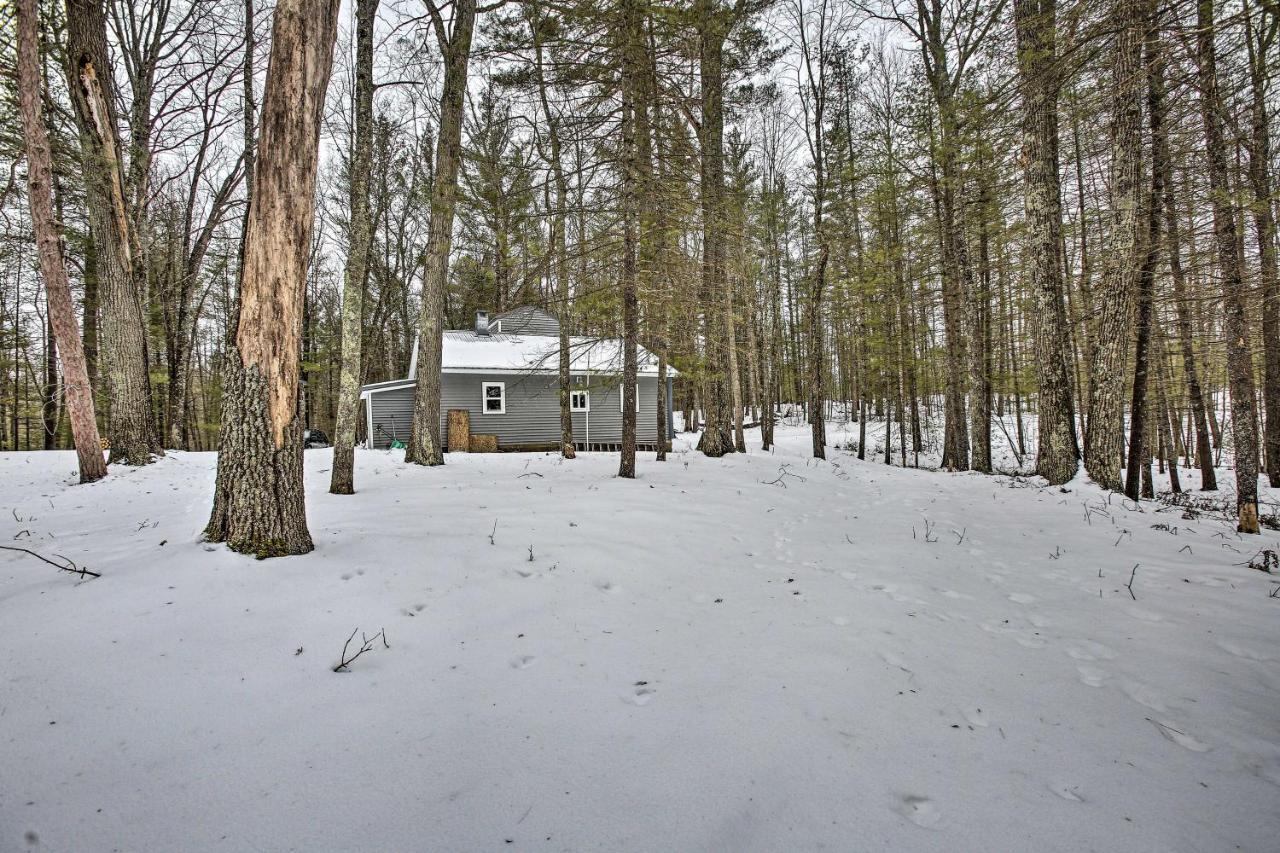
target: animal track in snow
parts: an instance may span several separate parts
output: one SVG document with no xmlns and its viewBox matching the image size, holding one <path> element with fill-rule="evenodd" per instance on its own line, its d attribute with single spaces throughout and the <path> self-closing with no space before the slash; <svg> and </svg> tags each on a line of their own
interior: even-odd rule
<svg viewBox="0 0 1280 853">
<path fill-rule="evenodd" d="M 597 590 L 604 593 L 617 593 L 621 591 L 621 587 L 611 581 L 603 580 L 598 580 L 593 583 Z"/>
<path fill-rule="evenodd" d="M 643 706 L 648 704 L 656 693 L 655 689 L 651 687 L 641 685 L 636 687 L 630 694 L 622 697 L 623 701 L 636 706 Z"/>
<path fill-rule="evenodd" d="M 516 669 L 526 669 L 535 663 L 537 657 L 530 655 L 520 655 L 511 659 L 510 664 L 511 668 Z"/>
</svg>

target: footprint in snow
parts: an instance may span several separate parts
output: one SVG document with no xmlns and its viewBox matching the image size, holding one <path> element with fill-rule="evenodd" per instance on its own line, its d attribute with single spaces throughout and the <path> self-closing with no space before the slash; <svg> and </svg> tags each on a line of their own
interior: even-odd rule
<svg viewBox="0 0 1280 853">
<path fill-rule="evenodd" d="M 511 668 L 516 669 L 526 669 L 535 663 L 537 657 L 530 655 L 520 655 L 511 659 L 510 664 Z"/>
<path fill-rule="evenodd" d="M 1128 607 L 1127 612 L 1133 617 L 1143 621 L 1152 622 L 1158 622 L 1163 621 L 1163 616 L 1155 612 L 1138 607 Z"/>
<path fill-rule="evenodd" d="M 1130 681 L 1124 681 L 1120 686 L 1123 693 L 1133 701 L 1150 709 L 1159 712 L 1166 712 L 1167 708 L 1164 702 L 1164 696 L 1158 691 L 1142 683 Z"/>
<path fill-rule="evenodd" d="M 968 723 L 972 726 L 985 728 L 989 726 L 986 716 L 981 708 L 972 707 L 962 708 L 961 712 Z"/>
<path fill-rule="evenodd" d="M 597 590 L 604 593 L 617 593 L 621 591 L 621 587 L 613 582 L 604 580 L 599 580 L 594 583 Z"/>
<path fill-rule="evenodd" d="M 1109 678 L 1109 674 L 1103 670 L 1090 666 L 1083 665 L 1077 667 L 1079 675 L 1080 681 L 1084 684 L 1091 687 L 1102 687 Z"/>
<path fill-rule="evenodd" d="M 1089 640 L 1083 640 L 1066 648 L 1066 652 L 1073 659 L 1082 661 L 1111 660 L 1116 657 L 1116 653 L 1105 645 Z"/>
<path fill-rule="evenodd" d="M 656 693 L 656 689 L 646 686 L 638 686 L 629 694 L 622 697 L 623 702 L 641 707 L 647 705 Z"/>
<path fill-rule="evenodd" d="M 1201 753 L 1209 751 L 1211 747 L 1186 732 L 1183 726 L 1163 720 L 1148 719 L 1166 739 L 1193 752 Z"/>
<path fill-rule="evenodd" d="M 1276 659 L 1265 652 L 1255 649 L 1239 645 L 1226 640 L 1218 639 L 1216 643 L 1218 647 L 1237 657 L 1258 662 L 1268 662 Z"/>
<path fill-rule="evenodd" d="M 930 798 L 914 795 L 906 795 L 901 797 L 899 802 L 895 807 L 895 811 L 914 824 L 923 828 L 933 828 L 941 818 L 941 814 Z"/>
<path fill-rule="evenodd" d="M 885 663 L 897 668 L 906 673 L 913 674 L 913 672 L 900 657 L 893 653 L 885 651 L 880 651 L 879 655 Z"/>
</svg>

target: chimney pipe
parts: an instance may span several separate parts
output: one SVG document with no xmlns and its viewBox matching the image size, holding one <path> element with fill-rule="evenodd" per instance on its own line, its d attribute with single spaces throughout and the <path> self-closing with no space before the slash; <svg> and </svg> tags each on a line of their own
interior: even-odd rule
<svg viewBox="0 0 1280 853">
<path fill-rule="evenodd" d="M 477 311 L 475 321 L 475 334 L 479 336 L 490 336 L 488 316 L 488 311 Z"/>
</svg>

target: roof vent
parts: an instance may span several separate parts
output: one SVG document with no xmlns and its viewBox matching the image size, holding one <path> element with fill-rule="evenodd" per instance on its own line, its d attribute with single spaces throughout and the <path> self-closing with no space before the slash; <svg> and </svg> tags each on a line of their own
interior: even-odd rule
<svg viewBox="0 0 1280 853">
<path fill-rule="evenodd" d="M 475 321 L 475 334 L 479 336 L 490 336 L 490 331 L 487 311 L 477 311 Z"/>
</svg>

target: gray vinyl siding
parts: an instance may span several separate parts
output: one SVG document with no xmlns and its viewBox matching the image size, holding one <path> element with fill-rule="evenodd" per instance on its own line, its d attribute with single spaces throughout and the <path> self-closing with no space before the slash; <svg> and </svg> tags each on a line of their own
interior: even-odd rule
<svg viewBox="0 0 1280 853">
<path fill-rule="evenodd" d="M 500 446 L 560 442 L 558 379 L 553 374 L 443 374 L 440 421 L 442 440 L 447 441 L 447 413 L 449 409 L 466 409 L 470 411 L 471 434 L 497 435 Z M 574 443 L 615 444 L 621 442 L 620 383 L 616 378 L 592 377 L 589 385 L 584 377 L 574 377 L 574 389 L 590 391 L 590 412 L 573 412 Z M 370 394 L 373 446 L 388 448 L 393 428 L 399 440 L 407 440 L 411 419 L 414 387 L 409 386 Z M 637 389 L 640 403 L 637 426 L 637 442 L 656 443 L 657 378 L 639 377 Z M 482 407 L 482 385 L 486 382 L 505 382 L 506 414 L 486 414 Z"/>
<path fill-rule="evenodd" d="M 555 316 L 541 309 L 530 307 L 521 307 L 492 318 L 490 322 L 490 330 L 496 333 L 547 336 L 558 336 L 560 332 L 558 320 Z"/>
</svg>

